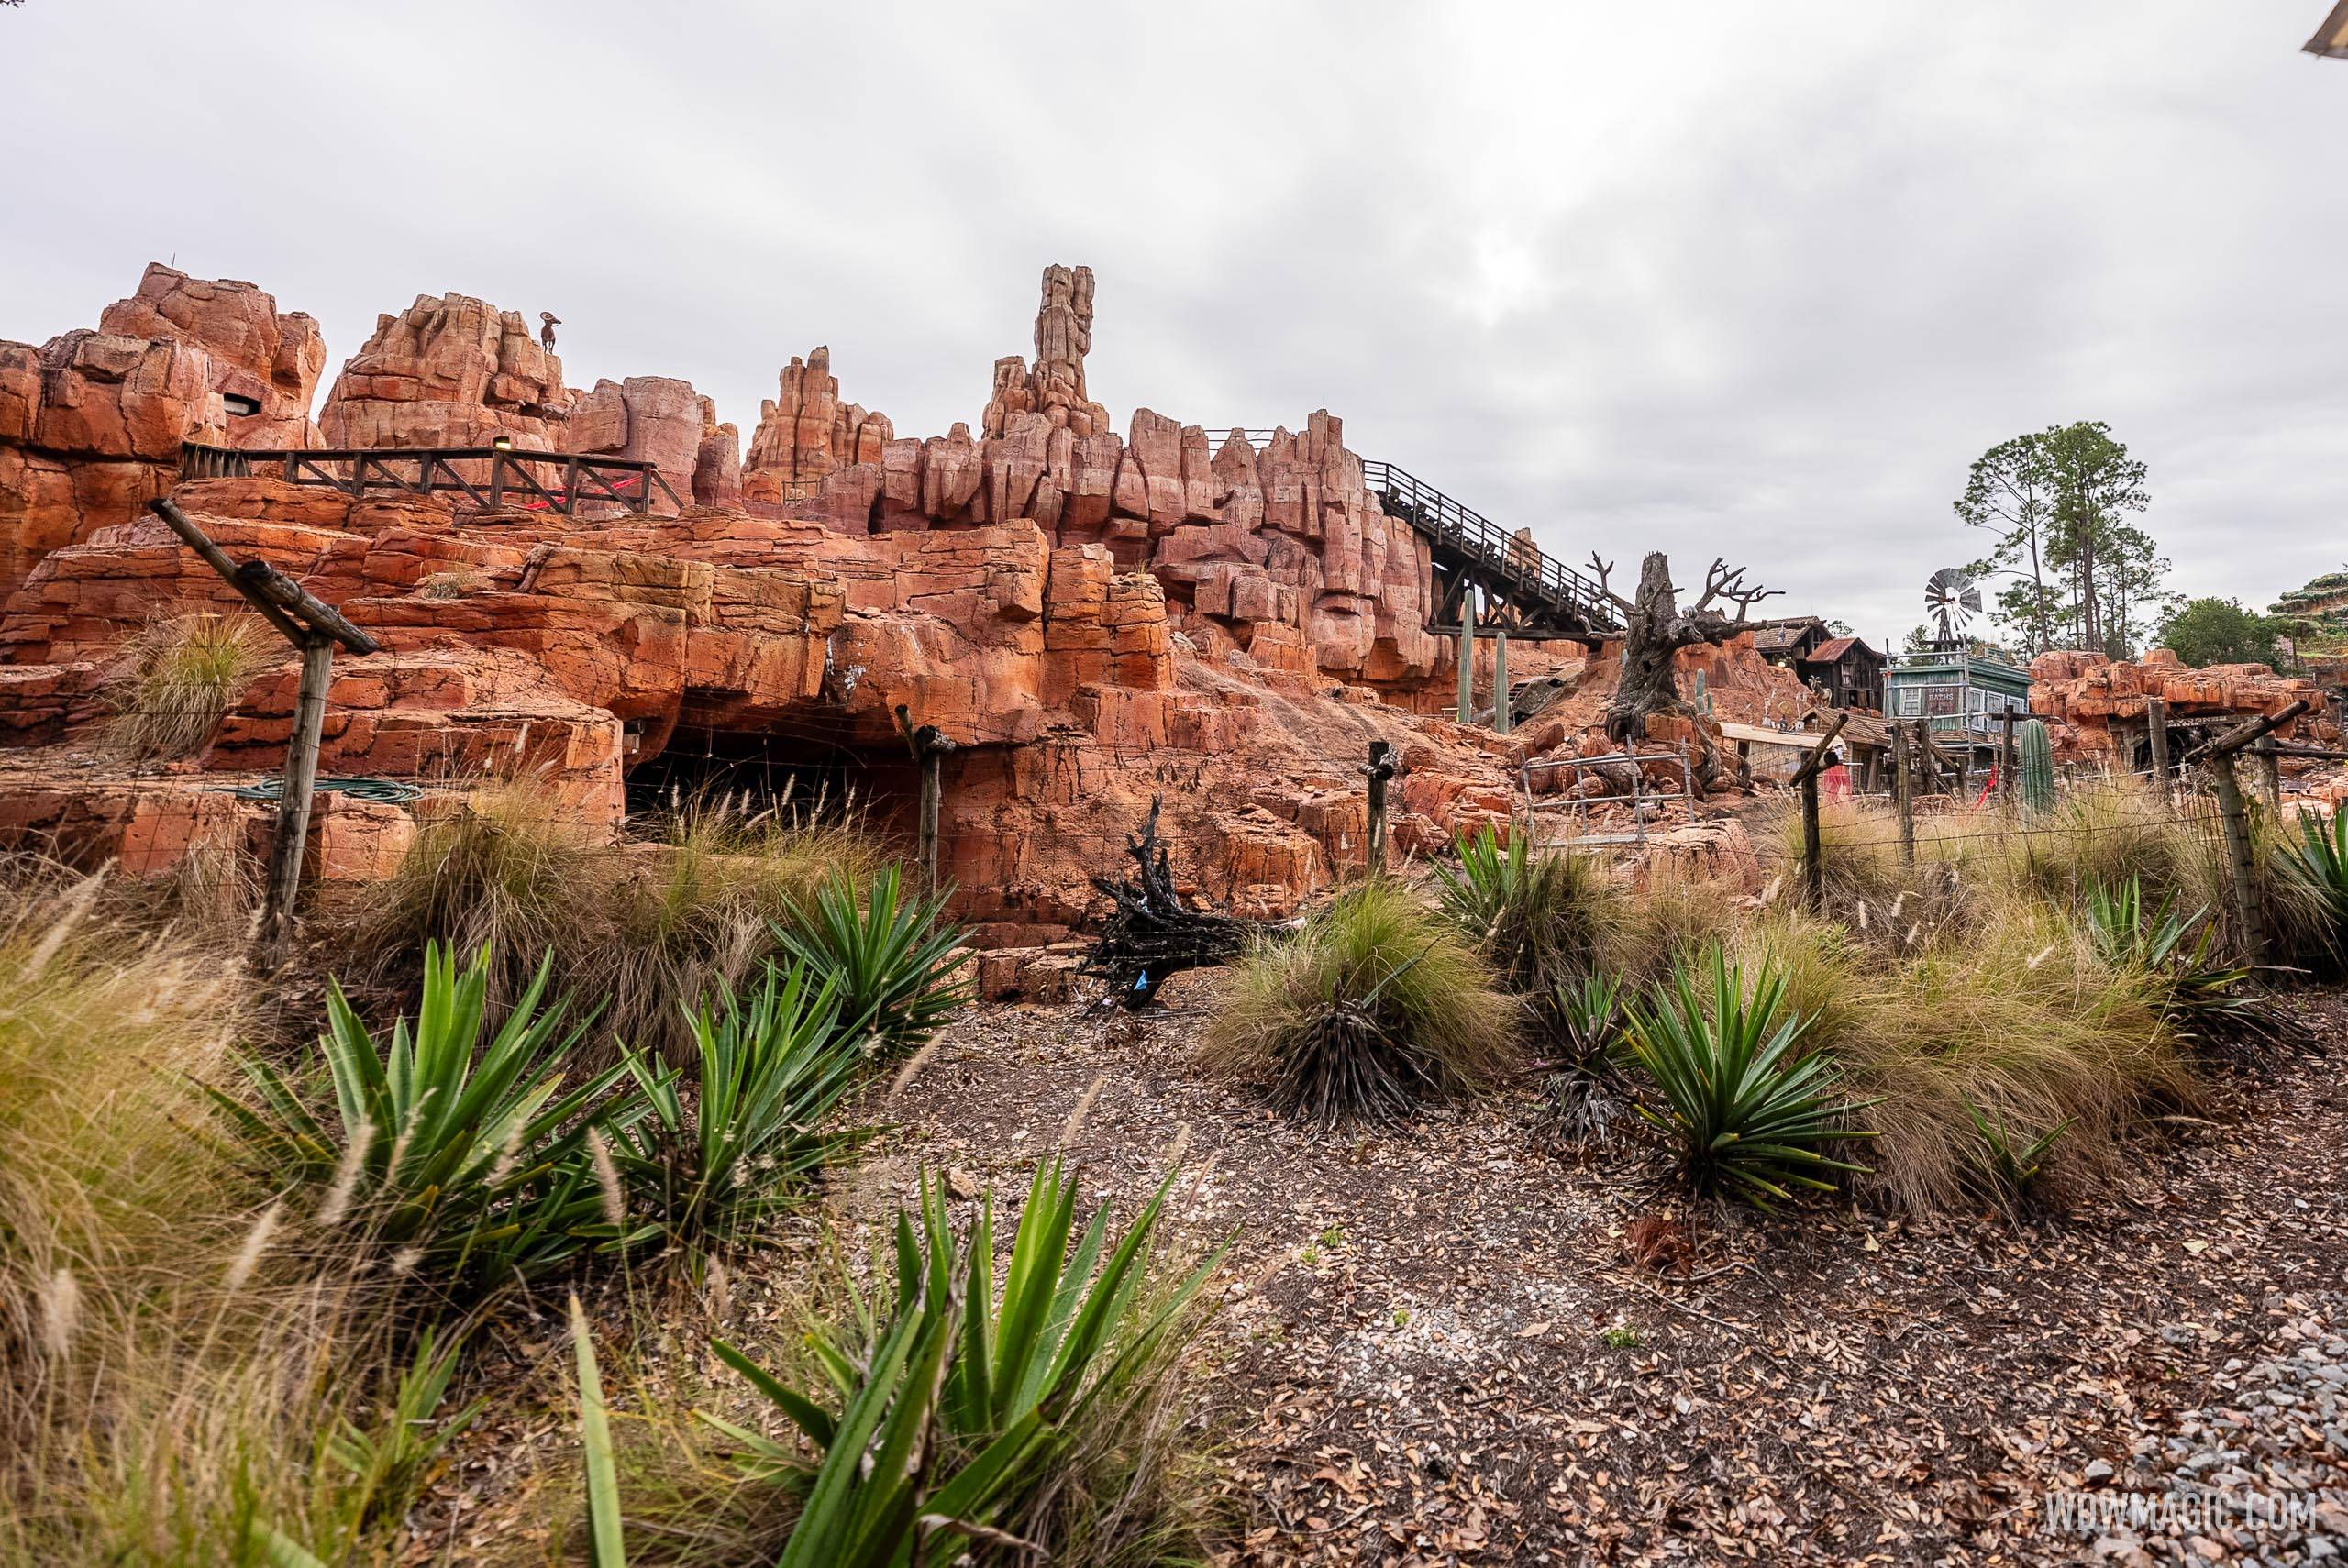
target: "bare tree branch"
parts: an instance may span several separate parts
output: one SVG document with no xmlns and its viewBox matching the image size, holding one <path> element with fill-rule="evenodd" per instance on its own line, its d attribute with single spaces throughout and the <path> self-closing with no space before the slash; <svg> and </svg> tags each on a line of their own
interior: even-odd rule
<svg viewBox="0 0 2348 1568">
<path fill-rule="evenodd" d="M 1704 614 L 1717 597 L 1737 604 L 1737 613 L 1730 624 L 1744 625 L 1753 605 L 1765 598 L 1782 595 L 1782 591 L 1744 584 L 1744 568 L 1728 569 L 1722 558 L 1716 558 L 1708 569 L 1704 592 L 1688 613 L 1691 616 Z"/>
<path fill-rule="evenodd" d="M 1612 563 L 1601 560 L 1594 549 L 1590 555 L 1589 563 L 1595 574 L 1599 592 L 1618 609 L 1628 614 L 1634 608 L 1633 604 L 1611 590 L 1609 580 Z"/>
</svg>

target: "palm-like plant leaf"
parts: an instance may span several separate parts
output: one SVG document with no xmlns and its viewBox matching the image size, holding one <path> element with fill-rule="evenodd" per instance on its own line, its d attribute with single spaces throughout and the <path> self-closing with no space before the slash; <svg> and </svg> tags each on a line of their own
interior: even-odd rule
<svg viewBox="0 0 2348 1568">
<path fill-rule="evenodd" d="M 890 867 L 873 878 L 861 900 L 853 878 L 836 873 L 817 890 L 811 908 L 797 909 L 792 922 L 773 926 L 776 940 L 787 955 L 815 975 L 829 977 L 836 986 L 842 1025 L 858 1037 L 870 1037 L 883 1053 L 917 1045 L 967 999 L 968 985 L 956 972 L 963 931 L 943 918 L 947 893 L 906 899 L 896 867 Z"/>
<path fill-rule="evenodd" d="M 1639 1106 L 1640 1113 L 1666 1133 L 1686 1178 L 1700 1192 L 1738 1196 L 1764 1208 L 1790 1197 L 1793 1189 L 1833 1190 L 1834 1174 L 1865 1168 L 1827 1156 L 1823 1148 L 1839 1140 L 1869 1135 L 1847 1125 L 1855 1106 L 1838 1098 L 1839 1071 L 1825 1055 L 1792 1055 L 1808 1022 L 1785 1005 L 1786 977 L 1781 970 L 1765 966 L 1748 994 L 1743 972 L 1715 942 L 1709 951 L 1709 995 L 1688 963 L 1677 964 L 1670 987 L 1647 1002 L 1627 1003 L 1629 1049 L 1663 1093 L 1663 1110 Z"/>
</svg>

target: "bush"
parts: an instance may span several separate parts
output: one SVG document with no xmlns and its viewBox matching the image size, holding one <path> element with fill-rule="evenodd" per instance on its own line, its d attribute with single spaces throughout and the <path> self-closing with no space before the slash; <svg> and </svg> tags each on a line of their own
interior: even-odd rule
<svg viewBox="0 0 2348 1568">
<path fill-rule="evenodd" d="M 1679 964 L 1735 928 L 1741 913 L 1730 889 L 1671 861 L 1650 861 L 1634 890 L 1619 907 L 1620 915 L 1601 944 L 1601 966 L 1629 989 L 1665 984 Z"/>
<path fill-rule="evenodd" d="M 817 889 L 810 908 L 795 907 L 792 922 L 773 927 L 776 942 L 812 973 L 826 977 L 837 987 L 843 1027 L 871 1041 L 877 1055 L 894 1055 L 920 1044 L 969 996 L 969 985 L 957 974 L 963 932 L 944 919 L 945 892 L 904 900 L 897 869 L 890 866 L 869 879 L 860 905 L 857 882 L 846 874 L 834 875 Z"/>
<path fill-rule="evenodd" d="M 1639 1109 L 1667 1138 L 1683 1177 L 1700 1194 L 1737 1197 L 1762 1206 L 1791 1197 L 1791 1187 L 1831 1192 L 1835 1173 L 1865 1169 L 1825 1154 L 1826 1147 L 1861 1133 L 1847 1120 L 1856 1108 L 1838 1099 L 1838 1069 L 1829 1057 L 1793 1054 L 1809 1021 L 1785 1005 L 1785 977 L 1767 968 L 1748 986 L 1717 943 L 1709 951 L 1709 975 L 1702 979 L 1685 962 L 1676 970 L 1670 989 L 1629 1006 L 1629 1049 L 1663 1094 L 1664 1110 Z"/>
<path fill-rule="evenodd" d="M 616 1228 L 618 1200 L 591 1160 L 591 1141 L 605 1138 L 621 1108 L 599 1103 L 626 1069 L 617 1064 L 564 1093 L 560 1071 L 585 1026 L 563 1027 L 564 1003 L 539 1007 L 551 966 L 546 964 L 485 1044 L 482 1041 L 490 961 L 480 954 L 460 977 L 453 958 L 436 944 L 426 946 L 424 982 L 414 1032 L 403 1016 L 382 1044 L 371 1036 L 337 985 L 328 983 L 328 1032 L 319 1042 L 335 1098 L 331 1123 L 311 1113 L 300 1090 L 271 1065 L 255 1056 L 244 1064 L 258 1106 L 221 1092 L 214 1098 L 237 1125 L 244 1155 L 281 1187 L 315 1196 L 319 1224 L 350 1221 L 355 1232 L 404 1253 L 403 1263 L 456 1292 L 531 1276 L 567 1261 L 585 1245 L 599 1221 Z"/>
<path fill-rule="evenodd" d="M 2192 1107 L 2199 1090 L 2165 1010 L 2165 987 L 2141 969 L 2108 966 L 2078 919 L 2033 899 L 2000 900 L 1979 920 L 1928 929 L 1914 942 L 1871 953 L 1848 938 L 1848 928 L 1790 913 L 1780 914 L 1771 951 L 1802 950 L 1811 973 L 1798 982 L 1807 995 L 1833 998 L 1808 1032 L 1806 1047 L 1833 1054 L 1856 1092 L 1870 1099 L 1862 1122 L 1877 1135 L 1859 1185 L 1911 1211 L 1960 1207 L 1978 1194 L 1985 1152 L 1975 1117 L 1985 1116 L 2023 1145 L 2060 1126 L 2068 1128 L 2046 1161 L 2049 1186 L 2070 1188 L 2122 1176 L 2133 1162 L 2128 1141 L 2149 1110 Z"/>
<path fill-rule="evenodd" d="M 867 1132 L 825 1130 L 824 1124 L 855 1084 L 864 1058 L 857 1037 L 843 1027 L 836 981 L 815 981 L 796 963 L 781 974 L 770 962 L 747 1004 L 726 992 L 715 1009 L 705 999 L 692 1015 L 699 1067 L 691 1095 L 680 1094 L 677 1069 L 658 1070 L 634 1052 L 626 1058 L 651 1113 L 616 1127 L 616 1163 L 635 1211 L 648 1215 L 676 1246 L 694 1256 L 746 1238 L 770 1215 L 803 1200 L 811 1179 L 866 1139 Z"/>
<path fill-rule="evenodd" d="M 152 621 L 124 646 L 124 663 L 109 675 L 101 696 L 110 714 L 102 735 L 106 749 L 138 762 L 171 761 L 201 750 L 246 683 L 285 653 L 283 645 L 265 624 L 253 615 L 199 612 Z"/>
<path fill-rule="evenodd" d="M 1528 999 L 1551 1026 L 1560 1023 L 1552 1004 L 1559 989 L 1586 977 L 1597 962 L 1601 944 L 1616 924 L 1615 894 L 1600 860 L 1569 852 L 1534 856 L 1524 837 L 1513 834 L 1503 844 L 1488 825 L 1456 843 L 1460 869 L 1456 873 L 1437 863 L 1441 908 L 1512 989 Z"/>
<path fill-rule="evenodd" d="M 2284 834 L 2270 847 L 2269 863 L 2274 868 L 2282 908 L 2284 934 L 2296 956 L 2335 970 L 2348 955 L 2348 812 L 2335 812 L 2328 820 L 2311 812 L 2301 812 L 2296 836 Z"/>
<path fill-rule="evenodd" d="M 1276 1110 L 1324 1127 L 1346 1120 L 1385 1121 L 1404 1116 L 1426 1099 L 1488 1088 L 1520 1065 L 1512 1041 L 1515 1006 L 1453 927 L 1428 910 L 1401 884 L 1378 878 L 1354 886 L 1309 920 L 1291 939 L 1262 942 L 1237 968 L 1205 1036 L 1208 1060 L 1227 1076 L 1257 1084 Z"/>
</svg>

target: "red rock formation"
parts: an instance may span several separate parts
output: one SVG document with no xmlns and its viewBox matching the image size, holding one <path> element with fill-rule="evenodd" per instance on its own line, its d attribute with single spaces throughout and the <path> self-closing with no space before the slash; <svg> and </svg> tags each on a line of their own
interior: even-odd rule
<svg viewBox="0 0 2348 1568">
<path fill-rule="evenodd" d="M 438 299 L 420 295 L 404 313 L 379 316 L 376 332 L 338 376 L 319 416 L 320 430 L 328 447 L 404 447 L 487 446 L 495 436 L 512 436 L 525 448 L 561 449 L 561 426 L 575 396 L 563 384 L 560 360 L 542 348 L 518 312 L 498 312 L 481 300 L 451 293 Z"/>
<path fill-rule="evenodd" d="M 335 384 L 321 422 L 328 442 L 471 444 L 505 433 L 520 443 L 644 458 L 697 504 L 674 516 L 469 515 L 442 496 L 358 498 L 265 476 L 184 484 L 178 499 L 234 558 L 268 559 L 374 634 L 382 653 L 337 661 L 322 768 L 460 787 L 480 775 L 539 777 L 580 822 L 615 830 L 630 777 L 667 790 L 810 774 L 853 787 L 886 825 L 909 827 L 913 774 L 896 729 L 899 708 L 958 743 L 946 766 L 946 870 L 988 937 L 1048 942 L 1070 926 L 1157 794 L 1179 876 L 1193 889 L 1260 914 L 1287 911 L 1364 856 L 1360 762 L 1372 737 L 1402 749 L 1391 830 L 1398 851 L 1426 850 L 1512 810 L 1516 742 L 1407 711 L 1448 690 L 1447 644 L 1425 630 L 1431 569 L 1423 541 L 1381 513 L 1337 420 L 1323 411 L 1257 448 L 1140 409 L 1121 438 L 1082 382 L 1091 322 L 1089 272 L 1047 272 L 1035 370 L 1006 378 L 981 426 L 912 441 L 839 397 L 823 350 L 788 368 L 743 465 L 735 432 L 683 381 L 636 377 L 574 394 L 515 315 L 454 295 L 387 318 Z M 0 834 L 55 831 L 72 815 L 39 782 L 86 750 L 95 679 L 124 640 L 159 608 L 235 604 L 234 593 L 151 519 L 116 517 L 47 555 L 0 612 L 0 738 L 37 766 L 0 768 Z M 219 808 L 206 791 L 272 765 L 290 721 L 291 660 L 251 683 L 196 761 L 162 778 L 88 773 L 111 843 L 191 847 Z M 211 366 L 176 339 L 115 364 L 116 385 L 202 397 Z M 0 364 L 0 436 L 83 406 Z M 150 414 L 141 392 L 116 394 L 107 440 L 173 450 L 185 420 Z M 396 823 L 343 834 L 350 866 L 391 851 Z M 820 469 L 812 499 L 783 497 Z"/>
<path fill-rule="evenodd" d="M 982 431 L 990 438 L 1013 434 L 1023 414 L 1039 414 L 1045 423 L 1080 436 L 1106 433 L 1111 427 L 1106 409 L 1088 400 L 1083 360 L 1091 347 L 1094 282 L 1090 267 L 1047 266 L 1035 333 L 1036 362 L 1032 370 L 1016 355 L 996 361 L 994 390 L 982 419 Z"/>
<path fill-rule="evenodd" d="M 246 282 L 198 280 L 159 263 L 150 263 L 135 295 L 109 305 L 100 316 L 99 332 L 118 337 L 177 341 L 203 350 L 211 360 L 210 391 L 253 401 L 259 411 L 245 414 L 219 412 L 216 420 L 231 446 L 265 448 L 315 447 L 320 440 L 309 415 L 327 355 L 317 323 L 305 313 L 278 313 L 274 297 Z"/>
<path fill-rule="evenodd" d="M 2147 696 L 2163 698 L 2170 725 L 2196 725 L 2214 729 L 2280 710 L 2299 699 L 2309 702 L 2310 712 L 2282 728 L 2281 734 L 2336 734 L 2336 718 L 2329 712 L 2325 691 L 2312 680 L 2281 677 L 2264 665 L 2232 665 L 2187 669 L 2171 650 L 2154 647 L 2138 661 L 2113 661 L 2099 654 L 2079 651 L 2053 651 L 2032 662 L 2031 711 L 2046 718 L 2058 756 L 2067 760 L 2106 758 L 2142 739 Z"/>
<path fill-rule="evenodd" d="M 830 373 L 828 347 L 817 346 L 803 362 L 794 355 L 781 373 L 778 400 L 763 401 L 743 477 L 748 499 L 773 502 L 810 499 L 825 477 L 842 468 L 880 461 L 882 449 L 895 436 L 888 417 L 840 400 L 838 381 Z"/>
</svg>

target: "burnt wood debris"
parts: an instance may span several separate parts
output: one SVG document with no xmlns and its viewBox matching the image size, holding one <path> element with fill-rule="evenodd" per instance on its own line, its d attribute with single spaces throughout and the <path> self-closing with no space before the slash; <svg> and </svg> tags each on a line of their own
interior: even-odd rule
<svg viewBox="0 0 2348 1568">
<path fill-rule="evenodd" d="M 1083 965 L 1083 971 L 1107 980 L 1108 995 L 1131 1010 L 1148 1004 L 1166 977 L 1182 969 L 1217 965 L 1241 953 L 1257 924 L 1223 912 L 1188 909 L 1174 887 L 1168 851 L 1157 840 L 1161 798 L 1154 798 L 1141 833 L 1128 835 L 1126 853 L 1135 864 L 1136 873 L 1120 881 L 1094 875 L 1091 885 L 1111 900 L 1113 908 Z"/>
</svg>

